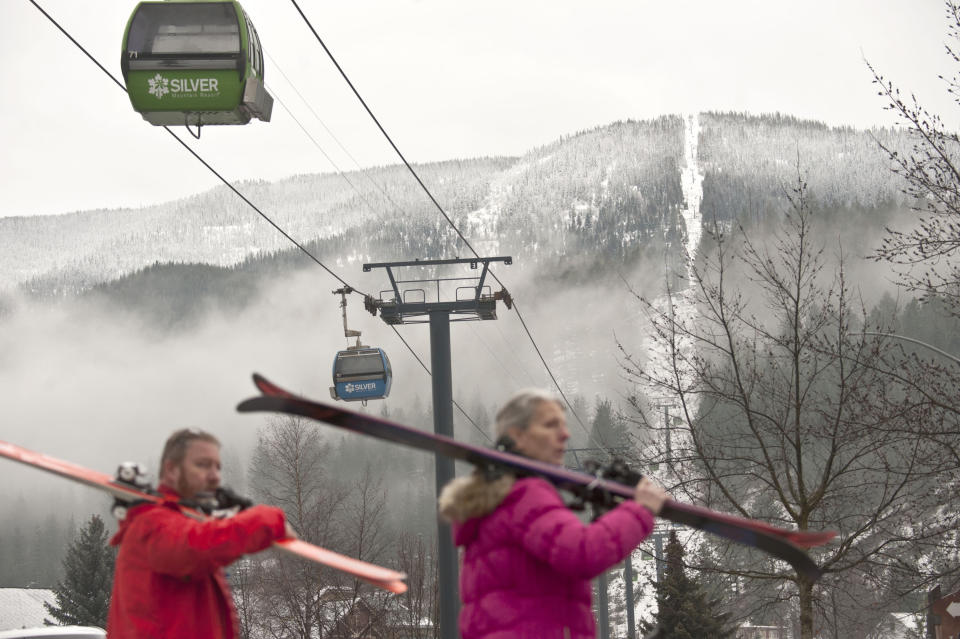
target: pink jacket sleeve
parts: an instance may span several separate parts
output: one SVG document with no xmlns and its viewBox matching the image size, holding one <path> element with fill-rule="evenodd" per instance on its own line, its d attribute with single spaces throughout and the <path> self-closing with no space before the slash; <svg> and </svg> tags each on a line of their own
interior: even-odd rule
<svg viewBox="0 0 960 639">
<path fill-rule="evenodd" d="M 152 570 L 177 577 L 208 573 L 219 567 L 230 564 L 242 555 L 262 550 L 285 535 L 284 515 L 281 509 L 269 506 L 258 505 L 247 509 L 232 517 L 201 522 L 192 519 L 170 508 L 154 508 L 138 517 L 135 526 L 140 529 L 140 545 Z"/>
<path fill-rule="evenodd" d="M 650 511 L 633 501 L 625 501 L 590 524 L 584 524 L 566 506 L 554 487 L 543 479 L 527 478 L 518 481 L 510 500 L 515 511 L 513 521 L 518 528 L 525 550 L 550 566 L 559 573 L 580 578 L 591 579 L 624 559 L 653 530 L 654 518 Z"/>
</svg>

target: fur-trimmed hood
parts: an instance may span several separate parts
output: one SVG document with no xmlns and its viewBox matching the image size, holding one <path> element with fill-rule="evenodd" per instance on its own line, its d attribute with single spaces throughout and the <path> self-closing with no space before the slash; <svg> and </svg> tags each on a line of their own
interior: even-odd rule
<svg viewBox="0 0 960 639">
<path fill-rule="evenodd" d="M 470 519 L 484 516 L 494 511 L 502 502 L 513 486 L 516 477 L 506 474 L 492 481 L 487 479 L 482 472 L 476 471 L 470 475 L 456 478 L 442 489 L 438 502 L 440 514 L 447 522 L 461 524 Z"/>
</svg>

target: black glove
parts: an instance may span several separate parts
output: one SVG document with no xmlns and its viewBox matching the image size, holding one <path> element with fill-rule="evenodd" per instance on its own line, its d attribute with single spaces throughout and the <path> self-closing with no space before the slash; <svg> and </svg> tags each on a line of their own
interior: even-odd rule
<svg viewBox="0 0 960 639">
<path fill-rule="evenodd" d="M 221 487 L 216 490 L 215 494 L 217 502 L 217 510 L 224 509 L 238 508 L 238 511 L 243 510 L 249 507 L 253 506 L 253 502 L 248 498 L 239 495 L 227 487 Z"/>
</svg>

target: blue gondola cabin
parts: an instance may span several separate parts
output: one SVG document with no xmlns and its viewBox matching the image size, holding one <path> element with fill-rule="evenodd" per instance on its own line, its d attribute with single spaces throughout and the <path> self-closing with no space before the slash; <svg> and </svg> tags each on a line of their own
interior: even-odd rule
<svg viewBox="0 0 960 639">
<path fill-rule="evenodd" d="M 392 381 L 392 373 L 389 360 L 385 352 L 379 348 L 353 348 L 337 352 L 333 367 L 333 378 L 334 386 L 330 388 L 332 398 L 345 401 L 365 401 L 371 399 L 381 399 L 389 395 Z"/>
</svg>

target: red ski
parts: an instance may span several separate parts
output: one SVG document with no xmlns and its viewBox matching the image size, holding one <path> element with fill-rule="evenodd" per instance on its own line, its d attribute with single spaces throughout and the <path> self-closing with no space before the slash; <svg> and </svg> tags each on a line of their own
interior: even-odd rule
<svg viewBox="0 0 960 639">
<path fill-rule="evenodd" d="M 0 440 L 0 456 L 76 481 L 109 493 L 120 502 L 130 503 L 143 501 L 159 503 L 165 499 L 151 490 L 115 478 L 111 475 L 93 470 L 62 460 L 29 450 Z M 340 571 L 383 589 L 398 594 L 405 592 L 407 587 L 403 581 L 405 574 L 345 556 L 298 539 L 284 539 L 274 542 L 273 546 L 283 551 Z M 206 513 L 193 508 L 181 507 L 186 515 L 201 521 L 211 518 Z"/>
<path fill-rule="evenodd" d="M 237 407 L 240 412 L 273 411 L 299 415 L 370 436 L 469 462 L 479 467 L 503 468 L 539 476 L 587 501 L 607 502 L 611 499 L 631 499 L 634 492 L 634 486 L 531 459 L 499 450 L 473 445 L 371 416 L 316 402 L 297 396 L 255 374 L 254 382 L 263 395 L 243 402 Z M 832 531 L 813 531 L 785 529 L 759 521 L 722 513 L 705 508 L 668 500 L 663 507 L 660 517 L 714 534 L 745 545 L 757 548 L 789 563 L 799 573 L 814 581 L 821 577 L 821 570 L 802 549 L 823 545 L 837 535 Z"/>
</svg>

